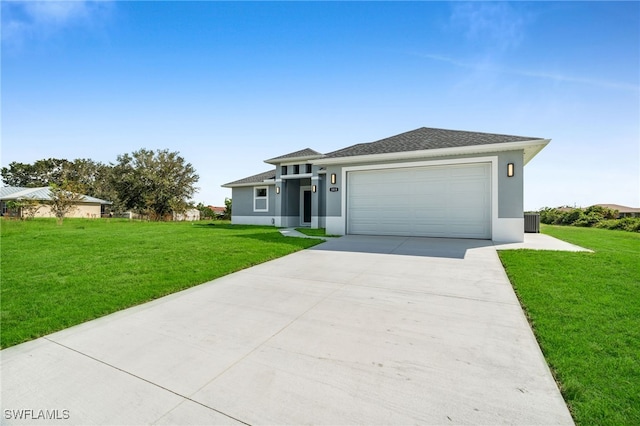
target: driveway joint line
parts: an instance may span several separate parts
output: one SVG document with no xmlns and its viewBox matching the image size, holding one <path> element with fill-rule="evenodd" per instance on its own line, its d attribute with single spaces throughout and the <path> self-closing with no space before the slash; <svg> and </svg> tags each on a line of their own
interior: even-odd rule
<svg viewBox="0 0 640 426">
<path fill-rule="evenodd" d="M 51 339 L 47 337 L 43 337 L 43 339 L 64 348 L 109 367 L 135 378 L 143 381 L 173 394 L 184 399 L 192 402 L 216 412 L 236 421 L 248 426 L 252 425 L 233 416 L 216 409 L 182 394 L 137 375 L 99 359 L 73 348 Z M 166 413 L 159 417 L 162 418 Z"/>
</svg>

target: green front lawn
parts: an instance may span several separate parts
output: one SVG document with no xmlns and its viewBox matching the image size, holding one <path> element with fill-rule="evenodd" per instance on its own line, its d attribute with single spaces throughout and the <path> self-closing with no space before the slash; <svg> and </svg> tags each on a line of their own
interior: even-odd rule
<svg viewBox="0 0 640 426">
<path fill-rule="evenodd" d="M 640 234 L 600 229 L 552 226 L 543 226 L 544 233 L 595 251 L 595 253 L 578 253 L 522 250 L 499 252 L 501 260 L 527 314 L 546 359 L 559 383 L 563 395 L 578 425 L 640 425 Z"/>
<path fill-rule="evenodd" d="M 56 225 L 55 220 L 37 219 L 32 221 L 1 221 L 1 246 L 0 255 L 1 281 L 0 342 L 2 347 L 7 347 L 193 286 L 266 261 L 318 244 L 321 240 L 283 237 L 275 227 L 236 226 L 206 222 L 143 222 L 113 219 L 103 220 L 66 219 L 62 226 Z"/>
<path fill-rule="evenodd" d="M 326 232 L 325 228 L 295 228 L 298 232 L 302 233 L 308 236 L 327 237 L 340 237 L 337 235 L 327 235 Z"/>
</svg>

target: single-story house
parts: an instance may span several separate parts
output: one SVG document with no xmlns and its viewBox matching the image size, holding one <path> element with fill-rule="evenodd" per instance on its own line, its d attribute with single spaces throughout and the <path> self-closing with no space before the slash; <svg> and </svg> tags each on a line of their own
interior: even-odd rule
<svg viewBox="0 0 640 426">
<path fill-rule="evenodd" d="M 0 187 L 0 194 L 1 214 L 3 215 L 10 213 L 6 203 L 10 201 L 31 200 L 38 201 L 41 205 L 35 213 L 34 217 L 56 217 L 46 202 L 50 200 L 52 195 L 49 187 L 26 188 L 24 187 Z M 111 202 L 82 194 L 82 199 L 78 202 L 77 207 L 66 217 L 87 218 L 100 218 L 106 207 L 112 204 Z M 25 212 L 21 211 L 16 213 L 21 217 L 25 216 Z"/>
<path fill-rule="evenodd" d="M 200 210 L 199 210 L 195 208 L 190 208 L 192 209 L 188 209 L 183 212 L 179 213 L 174 212 L 173 215 L 173 220 L 176 221 L 199 221 L 200 219 Z"/>
<path fill-rule="evenodd" d="M 220 217 L 225 216 L 226 212 L 226 207 L 217 206 L 213 206 L 209 205 L 208 208 L 212 210 L 214 214 L 215 217 Z"/>
<path fill-rule="evenodd" d="M 617 218 L 632 217 L 640 217 L 640 208 L 635 208 L 621 205 L 613 204 L 595 204 L 598 206 L 609 209 L 618 211 L 618 215 Z"/>
<path fill-rule="evenodd" d="M 232 223 L 270 225 L 278 227 L 297 227 L 326 228 L 327 233 L 339 235 L 353 234 L 388 235 L 487 239 L 504 242 L 519 242 L 524 240 L 523 184 L 523 167 L 551 141 L 543 138 L 428 128 L 424 127 L 373 142 L 358 144 L 324 154 L 309 148 L 265 160 L 272 168 L 268 171 L 221 185 L 232 190 L 233 207 Z"/>
</svg>

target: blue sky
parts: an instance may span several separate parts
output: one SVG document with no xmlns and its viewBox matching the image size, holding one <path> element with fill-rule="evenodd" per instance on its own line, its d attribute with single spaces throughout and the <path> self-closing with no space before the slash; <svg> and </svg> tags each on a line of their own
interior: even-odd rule
<svg viewBox="0 0 640 426">
<path fill-rule="evenodd" d="M 30 162 L 49 157 L 115 162 L 117 155 L 145 148 L 179 151 L 201 176 L 195 201 L 218 206 L 232 193 L 221 184 L 270 169 L 262 160 L 308 147 L 324 152 L 379 139 L 424 126 L 549 138 L 553 141 L 525 167 L 525 209 L 564 205 L 587 206 L 598 202 L 640 206 L 640 2 L 453 2 L 254 3 L 246 2 L 24 2 L 2 1 L 1 163 Z"/>
</svg>

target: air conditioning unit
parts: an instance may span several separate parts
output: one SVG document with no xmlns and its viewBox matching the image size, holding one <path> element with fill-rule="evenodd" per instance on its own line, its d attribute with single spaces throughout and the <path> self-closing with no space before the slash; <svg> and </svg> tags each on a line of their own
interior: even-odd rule
<svg viewBox="0 0 640 426">
<path fill-rule="evenodd" d="M 524 213 L 524 233 L 540 233 L 540 217 L 539 213 Z"/>
</svg>

